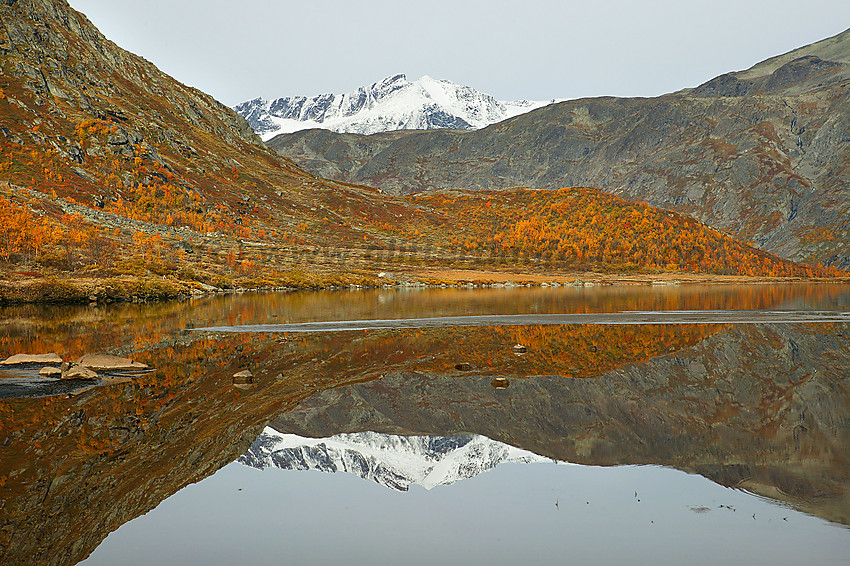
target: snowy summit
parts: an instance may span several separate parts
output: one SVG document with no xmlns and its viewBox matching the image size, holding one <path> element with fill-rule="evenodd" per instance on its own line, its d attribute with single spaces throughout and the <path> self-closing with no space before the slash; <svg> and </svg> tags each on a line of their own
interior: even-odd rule
<svg viewBox="0 0 850 566">
<path fill-rule="evenodd" d="M 405 74 L 399 74 L 346 94 L 324 94 L 309 98 L 301 96 L 280 98 L 272 101 L 258 98 L 238 104 L 234 109 L 247 120 L 254 130 L 266 141 L 281 133 L 290 133 L 304 129 L 319 128 L 340 132 L 367 134 L 404 129 L 478 129 L 546 105 L 555 101 L 499 101 L 470 87 L 425 76 L 413 82 L 407 81 Z"/>
</svg>

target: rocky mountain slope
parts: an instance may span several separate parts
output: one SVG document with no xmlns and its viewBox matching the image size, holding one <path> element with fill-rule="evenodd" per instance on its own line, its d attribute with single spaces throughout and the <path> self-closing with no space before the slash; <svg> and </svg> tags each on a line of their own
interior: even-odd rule
<svg viewBox="0 0 850 566">
<path fill-rule="evenodd" d="M 267 100 L 258 98 L 238 104 L 235 109 L 265 141 L 276 135 L 314 128 L 320 128 L 337 132 L 368 134 L 397 130 L 456 129 L 464 130 L 481 128 L 545 105 L 550 102 L 525 100 L 515 101 L 499 101 L 470 87 L 425 76 L 411 82 L 401 73 L 346 94 L 323 94 L 313 97 L 296 96 Z"/>
<path fill-rule="evenodd" d="M 281 433 L 268 426 L 252 444 L 250 449 L 238 459 L 239 463 L 260 469 L 273 468 L 288 470 L 316 470 L 328 473 L 347 472 L 383 485 L 397 491 L 407 491 L 412 483 L 428 489 L 468 479 L 506 462 L 532 463 L 550 460 L 479 435 L 451 436 L 402 436 L 368 432 L 336 435 L 328 438 L 316 439 Z"/>
<path fill-rule="evenodd" d="M 598 98 L 573 100 L 551 105 L 476 131 L 428 131 L 362 136 L 313 130 L 277 136 L 267 143 L 308 170 L 333 178 L 370 185 L 397 194 L 444 188 L 499 189 L 517 186 L 551 189 L 567 186 L 594 186 L 625 197 L 690 214 L 710 225 L 787 258 L 826 262 L 840 266 L 850 266 L 850 77 L 850 30 L 837 36 L 766 61 L 746 71 L 725 74 L 694 88 L 654 98 Z"/>
<path fill-rule="evenodd" d="M 0 268 L 0 301 L 90 301 L 92 297 L 146 300 L 231 287 L 311 287 L 387 283 L 376 275 L 406 269 L 499 266 L 518 271 L 605 271 L 674 270 L 766 276 L 823 275 L 835 272 L 792 265 L 732 240 L 685 217 L 627 203 L 586 189 L 546 194 L 532 206 L 513 211 L 486 194 L 455 192 L 417 201 L 391 196 L 377 189 L 327 180 L 310 174 L 265 146 L 242 117 L 205 94 L 183 85 L 148 62 L 114 45 L 63 0 L 20 0 L 0 4 Z M 538 191 L 516 191 L 509 201 L 533 202 Z M 543 225 L 537 213 L 544 204 L 547 212 Z"/>
<path fill-rule="evenodd" d="M 158 272 L 157 277 L 177 271 L 178 265 L 192 270 L 197 278 L 215 284 L 215 273 L 231 272 L 244 260 L 258 261 L 254 252 L 241 253 L 242 241 L 314 244 L 327 241 L 327 232 L 310 229 L 331 213 L 323 207 L 333 201 L 347 210 L 366 209 L 370 218 L 382 217 L 403 205 L 393 204 L 374 190 L 328 183 L 300 169 L 265 147 L 244 119 L 208 95 L 177 82 L 149 62 L 116 46 L 63 0 L 21 0 L 0 3 L 0 181 L 4 211 L 15 215 L 3 221 L 3 244 L 8 226 L 26 238 L 3 248 L 0 259 L 27 272 L 55 274 L 84 271 L 88 276 L 127 275 Z M 363 234 L 347 219 L 340 219 L 333 230 L 336 241 L 363 241 Z M 148 262 L 153 259 L 172 265 L 162 271 Z M 141 252 L 135 268 L 125 262 Z M 274 272 L 273 262 L 266 262 L 266 273 Z M 223 258 L 232 251 L 237 258 Z"/>
</svg>

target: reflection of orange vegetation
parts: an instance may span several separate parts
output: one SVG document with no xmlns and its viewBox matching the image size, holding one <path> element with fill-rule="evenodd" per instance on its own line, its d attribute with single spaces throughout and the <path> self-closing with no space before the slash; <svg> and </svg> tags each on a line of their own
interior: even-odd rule
<svg viewBox="0 0 850 566">
<path fill-rule="evenodd" d="M 534 325 L 530 326 L 473 327 L 399 331 L 386 334 L 381 333 L 351 344 L 350 362 L 356 368 L 358 359 L 369 359 L 383 371 L 399 371 L 404 370 L 459 375 L 454 366 L 459 363 L 470 363 L 476 374 L 521 377 L 544 375 L 559 375 L 567 377 L 594 377 L 625 364 L 640 362 L 693 345 L 723 329 L 723 325 L 644 325 L 640 326 L 580 325 L 553 326 Z M 516 343 L 526 346 L 528 352 L 517 356 L 511 349 Z"/>
<path fill-rule="evenodd" d="M 4 516 L 37 525 L 42 515 L 58 549 L 83 536 L 97 537 L 131 517 L 110 515 L 106 510 L 122 497 L 131 497 L 133 513 L 140 514 L 189 482 L 207 476 L 247 447 L 232 440 L 242 432 L 257 433 L 260 427 L 305 397 L 341 385 L 375 379 L 388 372 L 416 372 L 462 378 L 467 375 L 595 377 L 627 364 L 637 363 L 695 345 L 724 328 L 720 326 L 670 325 L 622 326 L 591 325 L 455 328 L 286 335 L 275 334 L 201 335 L 178 336 L 173 332 L 191 322 L 260 322 L 273 305 L 312 309 L 310 294 L 287 300 L 279 296 L 232 304 L 229 312 L 196 313 L 191 306 L 163 305 L 136 310 L 132 305 L 106 312 L 67 309 L 71 319 L 35 332 L 0 337 L 0 348 L 20 351 L 57 350 L 65 357 L 115 346 L 157 369 L 134 379 L 132 384 L 97 388 L 76 398 L 59 397 L 0 401 L 0 429 L 8 432 L 8 441 L 0 450 L 0 477 L 5 497 Z M 709 293 L 709 303 L 762 306 L 793 295 L 793 289 L 759 290 L 739 301 Z M 45 515 L 59 502 L 73 501 L 87 519 L 58 529 L 55 518 Z M 251 368 L 257 380 L 248 392 L 233 389 L 231 375 L 240 368 Z M 762 394 L 765 416 L 787 395 L 779 386 Z M 719 406 L 713 417 L 719 423 L 735 417 L 735 406 Z M 66 477 L 65 483 L 50 487 L 47 496 L 41 478 Z M 527 346 L 527 353 L 517 357 L 511 349 L 516 342 Z M 108 514 L 116 523 L 105 529 L 98 521 Z M 7 533 L 0 530 L 0 548 L 8 549 Z M 473 366 L 469 373 L 454 369 L 460 362 Z M 634 299 L 635 307 L 651 304 L 652 299 Z M 203 456 L 186 465 L 184 455 Z M 763 419 L 766 435 L 776 426 Z M 684 307 L 693 299 L 680 298 L 676 305 Z M 111 498 L 102 498 L 106 484 Z"/>
<path fill-rule="evenodd" d="M 29 306 L 5 308 L 0 323 L 5 329 L 0 335 L 0 350 L 3 354 L 56 352 L 68 359 L 103 350 L 105 344 L 119 344 L 132 351 L 143 351 L 157 347 L 174 332 L 188 327 L 295 322 L 326 319 L 327 312 L 342 320 L 355 320 L 365 318 L 412 318 L 463 314 L 584 313 L 653 310 L 683 310 L 768 309 L 796 304 L 831 305 L 834 297 L 847 288 L 831 285 L 770 285 L 645 288 L 641 287 L 598 288 L 591 292 L 568 289 L 529 289 L 511 292 L 502 289 L 460 290 L 422 290 L 411 296 L 393 291 L 371 291 L 359 293 L 304 292 L 284 294 L 275 293 L 226 297 L 191 304 L 118 305 L 96 310 L 75 306 L 42 308 Z M 384 310 L 375 310 L 376 305 L 384 305 Z M 277 313 L 286 313 L 286 318 L 280 318 Z"/>
<path fill-rule="evenodd" d="M 119 451 L 120 439 L 110 434 L 110 427 L 117 423 L 144 431 L 158 422 L 179 419 L 181 410 L 174 414 L 175 401 L 188 402 L 190 391 L 210 391 L 210 385 L 219 390 L 223 384 L 214 380 L 207 384 L 203 383 L 209 368 L 226 365 L 239 356 L 234 353 L 236 348 L 243 347 L 249 341 L 247 337 L 235 337 L 226 344 L 210 340 L 197 340 L 184 347 L 176 348 L 170 346 L 134 356 L 155 366 L 158 370 L 134 378 L 131 386 L 98 387 L 94 392 L 79 399 L 56 397 L 0 401 L 0 429 L 7 431 L 18 431 L 24 435 L 40 436 L 38 431 L 64 419 L 81 407 L 89 418 L 68 430 L 66 434 L 49 438 L 50 451 L 43 450 L 43 446 L 28 443 L 21 453 L 5 453 L 3 461 L 4 466 L 13 464 L 14 457 L 27 459 L 54 458 L 56 453 L 70 455 L 78 451 L 107 455 Z M 63 466 L 75 465 L 73 458 Z M 225 382 L 225 392 L 229 392 L 229 382 Z M 23 467 L 29 467 L 21 462 L 16 463 Z"/>
<path fill-rule="evenodd" d="M 521 377 L 554 374 L 576 377 L 592 377 L 626 363 L 641 361 L 694 344 L 721 329 L 717 326 L 619 326 L 573 325 L 483 328 L 448 328 L 403 331 L 345 332 L 282 338 L 276 335 L 232 335 L 222 339 L 196 339 L 180 346 L 170 340 L 157 344 L 162 337 L 155 332 L 137 339 L 135 345 L 141 347 L 133 357 L 157 369 L 134 379 L 131 386 L 101 387 L 81 401 L 59 397 L 0 402 L 0 429 L 34 435 L 82 407 L 98 421 L 86 421 L 63 436 L 50 439 L 53 450 L 59 450 L 57 443 L 67 446 L 59 451 L 112 454 L 120 449 L 120 440 L 110 435 L 109 423 L 129 423 L 143 432 L 163 421 L 180 420 L 183 409 L 197 399 L 213 402 L 209 395 L 229 397 L 234 394 L 227 379 L 234 368 L 251 367 L 257 376 L 286 375 L 280 385 L 300 383 L 302 394 L 353 380 L 373 379 L 387 371 L 421 371 L 455 375 L 454 365 L 460 362 L 471 363 L 478 372 Z M 50 457 L 43 447 L 28 442 L 18 458 Z M 510 347 L 517 342 L 527 345 L 527 355 L 515 356 Z M 211 375 L 223 376 L 226 380 L 211 379 Z M 4 465 L 13 464 L 4 456 Z"/>
</svg>

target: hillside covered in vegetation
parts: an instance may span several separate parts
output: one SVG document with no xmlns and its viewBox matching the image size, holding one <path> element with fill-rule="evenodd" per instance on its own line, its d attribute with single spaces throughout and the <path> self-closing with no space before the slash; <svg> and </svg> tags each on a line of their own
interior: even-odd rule
<svg viewBox="0 0 850 566">
<path fill-rule="evenodd" d="M 589 270 L 634 272 L 677 271 L 765 276 L 828 276 L 838 271 L 796 265 L 735 241 L 688 218 L 616 199 L 590 189 L 567 189 L 555 192 L 517 190 L 502 194 L 448 191 L 414 199 L 389 196 L 377 189 L 322 179 L 306 172 L 266 147 L 242 118 L 207 95 L 177 82 L 143 59 L 115 46 L 63 0 L 21 0 L 0 5 L 0 236 L 0 300 L 87 300 L 91 297 L 166 297 L 197 290 L 234 287 L 294 287 L 387 283 L 377 278 L 378 272 L 413 266 L 510 269 L 515 272 L 580 273 Z"/>
<path fill-rule="evenodd" d="M 458 187 L 496 190 L 522 186 L 545 189 L 588 184 L 630 200 L 642 201 L 691 216 L 730 235 L 788 259 L 832 265 L 845 269 L 850 265 L 850 167 L 850 29 L 845 32 L 759 63 L 747 70 L 720 75 L 699 86 L 651 98 L 586 97 L 552 104 L 476 131 L 452 130 L 400 131 L 363 135 L 314 129 L 276 136 L 268 144 L 309 171 L 334 179 L 378 187 L 394 195 Z"/>
</svg>

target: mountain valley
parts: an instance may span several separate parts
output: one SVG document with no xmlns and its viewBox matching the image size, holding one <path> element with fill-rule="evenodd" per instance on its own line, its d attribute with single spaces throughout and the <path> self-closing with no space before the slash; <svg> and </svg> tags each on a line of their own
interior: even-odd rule
<svg viewBox="0 0 850 566">
<path fill-rule="evenodd" d="M 654 98 L 589 98 L 556 103 L 475 131 L 410 131 L 364 135 L 313 130 L 278 135 L 267 144 L 306 169 L 330 178 L 377 187 L 396 195 L 441 189 L 504 189 L 517 186 L 550 189 L 572 186 L 592 186 L 623 197 L 688 214 L 715 228 L 785 258 L 845 267 L 850 265 L 850 39 L 849 31 L 758 64 L 746 71 L 729 73 L 692 88 Z"/>
<path fill-rule="evenodd" d="M 161 299 L 235 288 L 286 288 L 434 284 L 478 284 L 494 280 L 481 272 L 497 272 L 496 280 L 545 281 L 559 277 L 600 281 L 608 274 L 640 275 L 644 284 L 660 273 L 762 277 L 828 277 L 841 275 L 846 185 L 842 130 L 846 62 L 817 63 L 790 74 L 787 62 L 764 79 L 747 78 L 747 96 L 712 98 L 715 86 L 647 101 L 588 100 L 557 103 L 477 130 L 397 130 L 367 136 L 310 129 L 290 135 L 305 147 L 321 150 L 307 161 L 320 164 L 320 177 L 266 147 L 243 118 L 208 95 L 179 83 L 145 60 L 114 45 L 63 0 L 20 0 L 0 5 L 2 66 L 0 81 L 0 302 L 78 302 Z M 706 206 L 673 206 L 719 224 L 713 229 L 684 215 L 611 196 L 589 185 L 667 206 L 676 193 L 664 183 L 636 181 L 623 190 L 587 172 L 563 177 L 551 167 L 526 166 L 522 154 L 539 164 L 568 161 L 626 178 L 626 169 L 587 157 L 602 153 L 607 129 L 632 120 L 682 143 L 678 152 L 693 153 L 682 140 L 686 129 L 676 125 L 679 98 L 705 114 L 697 131 L 704 131 L 731 102 L 769 116 L 792 112 L 784 103 L 800 104 L 794 127 L 797 152 L 824 162 L 805 177 L 774 161 L 781 152 L 765 122 L 754 124 L 738 142 L 744 157 L 723 165 L 721 137 L 696 142 L 712 159 L 689 158 L 688 176 L 706 181 L 705 167 L 718 169 L 711 177 L 719 188 L 724 174 L 753 186 L 746 201 L 699 192 L 693 182 L 676 184 Z M 427 78 L 411 83 L 399 75 L 360 93 L 331 99 L 354 110 L 363 98 L 427 91 L 473 102 L 466 124 L 478 127 L 502 115 L 504 104 L 466 88 Z M 637 130 L 616 144 L 631 151 L 630 163 L 645 162 L 642 151 L 655 144 Z M 762 172 L 788 196 L 780 198 L 760 188 Z M 815 261 L 807 267 L 752 247 L 748 241 L 791 258 Z M 587 147 L 587 156 L 563 141 L 577 136 Z M 409 197 L 389 195 L 442 186 L 442 190 Z M 831 219 L 828 227 L 809 230 L 812 216 Z M 717 122 L 712 132 L 737 131 L 733 121 Z M 414 169 L 403 169 L 408 150 L 416 152 Z M 545 144 L 520 149 L 527 138 Z M 349 169 L 358 184 L 340 179 Z M 268 142 L 280 151 L 283 137 Z M 825 56 L 844 49 L 842 40 Z M 658 106 L 646 117 L 645 104 Z M 709 204 L 716 216 L 702 213 Z"/>
</svg>

